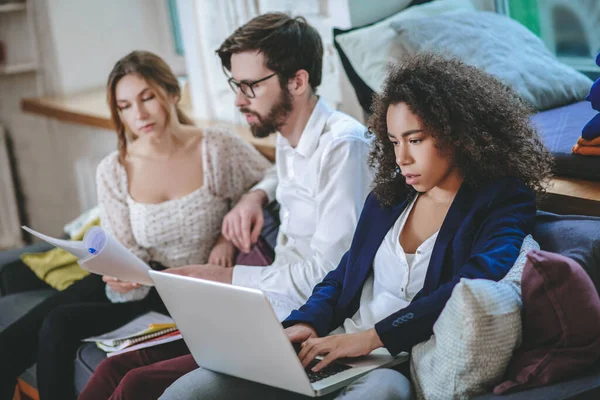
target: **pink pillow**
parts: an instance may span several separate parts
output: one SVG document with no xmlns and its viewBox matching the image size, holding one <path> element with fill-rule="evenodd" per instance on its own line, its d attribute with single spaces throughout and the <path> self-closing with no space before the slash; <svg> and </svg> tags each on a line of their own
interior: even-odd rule
<svg viewBox="0 0 600 400">
<path fill-rule="evenodd" d="M 549 384 L 581 372 L 600 359 L 600 299 L 592 281 L 580 265 L 571 259 L 558 254 L 542 251 L 534 250 L 527 253 L 527 259 L 522 278 L 523 318 L 523 345 L 514 353 L 505 376 L 506 381 L 495 387 L 494 393 L 501 394 Z"/>
</svg>

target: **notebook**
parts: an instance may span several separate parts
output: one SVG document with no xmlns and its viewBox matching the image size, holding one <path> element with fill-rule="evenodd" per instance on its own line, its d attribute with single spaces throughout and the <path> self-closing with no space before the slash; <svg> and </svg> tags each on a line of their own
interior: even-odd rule
<svg viewBox="0 0 600 400">
<path fill-rule="evenodd" d="M 132 345 L 165 335 L 178 330 L 173 320 L 168 316 L 152 311 L 138 317 L 117 329 L 99 336 L 92 337 L 84 339 L 85 342 L 95 342 L 98 347 L 106 352 L 113 352 L 122 350 Z"/>
</svg>

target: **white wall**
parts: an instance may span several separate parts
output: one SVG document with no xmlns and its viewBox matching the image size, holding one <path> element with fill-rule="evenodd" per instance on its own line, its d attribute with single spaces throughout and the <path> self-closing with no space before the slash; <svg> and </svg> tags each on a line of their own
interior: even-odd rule
<svg viewBox="0 0 600 400">
<path fill-rule="evenodd" d="M 158 16 L 156 11 L 157 3 L 153 1 L 143 0 L 46 0 L 48 7 L 47 17 L 51 25 L 58 77 L 58 84 L 61 92 L 68 93 L 86 88 L 105 85 L 107 75 L 116 61 L 125 54 L 135 49 L 153 50 L 160 53 L 159 26 Z"/>
<path fill-rule="evenodd" d="M 184 72 L 184 60 L 176 58 L 167 37 L 170 33 L 162 0 L 31 0 L 38 46 L 24 35 L 18 44 L 24 51 L 33 51 L 38 54 L 41 69 L 37 73 L 0 77 L 0 122 L 6 125 L 13 140 L 19 175 L 25 198 L 25 205 L 31 226 L 48 234 L 60 235 L 64 224 L 95 204 L 95 168 L 100 159 L 117 148 L 115 132 L 65 123 L 20 111 L 20 98 L 50 94 L 65 94 L 104 86 L 110 70 L 118 58 L 135 49 L 149 50 L 161 55 L 173 66 L 176 73 Z M 22 18 L 16 15 L 9 18 Z"/>
</svg>

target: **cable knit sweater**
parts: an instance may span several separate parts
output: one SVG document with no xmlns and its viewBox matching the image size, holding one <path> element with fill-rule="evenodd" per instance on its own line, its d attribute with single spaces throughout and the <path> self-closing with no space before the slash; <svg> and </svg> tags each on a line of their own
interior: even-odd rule
<svg viewBox="0 0 600 400">
<path fill-rule="evenodd" d="M 182 197 L 155 204 L 138 203 L 129 195 L 127 171 L 118 161 L 118 153 L 114 152 L 101 161 L 97 170 L 97 187 L 102 227 L 145 262 L 157 261 L 168 267 L 177 267 L 185 265 L 206 263 L 210 253 L 219 236 L 223 218 L 230 209 L 251 186 L 262 178 L 265 172 L 271 165 L 255 148 L 237 136 L 223 129 L 204 129 L 202 141 L 204 182 L 203 186 Z M 123 294 L 115 292 L 106 285 L 106 295 L 113 302 L 123 302 L 143 299 L 148 294 L 150 287 L 143 286 Z"/>
</svg>

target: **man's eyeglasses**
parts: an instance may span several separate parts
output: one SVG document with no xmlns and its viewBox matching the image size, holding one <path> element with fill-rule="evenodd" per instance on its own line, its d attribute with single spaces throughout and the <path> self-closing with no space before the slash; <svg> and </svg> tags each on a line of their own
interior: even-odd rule
<svg viewBox="0 0 600 400">
<path fill-rule="evenodd" d="M 254 86 L 261 82 L 265 81 L 278 74 L 274 73 L 261 79 L 253 81 L 248 81 L 244 80 L 240 82 L 236 81 L 232 76 L 228 80 L 229 85 L 236 95 L 240 91 L 248 98 L 255 98 L 256 96 L 254 90 Z"/>
</svg>

